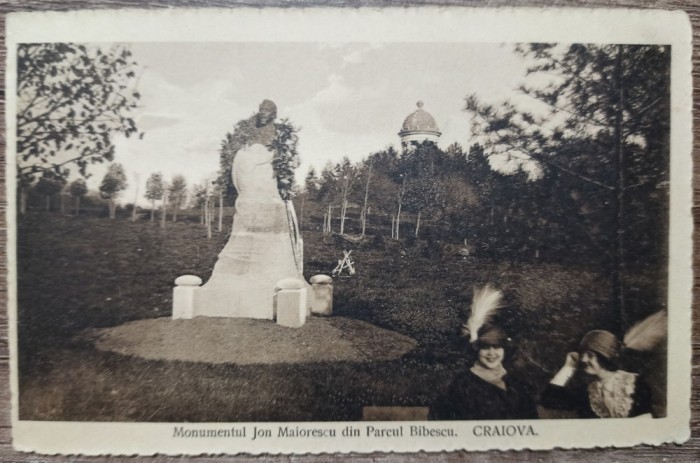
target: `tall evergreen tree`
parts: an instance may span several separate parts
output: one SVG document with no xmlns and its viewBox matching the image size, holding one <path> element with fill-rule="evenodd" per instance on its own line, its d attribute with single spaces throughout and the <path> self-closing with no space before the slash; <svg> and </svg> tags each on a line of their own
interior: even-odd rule
<svg viewBox="0 0 700 463">
<path fill-rule="evenodd" d="M 522 86 L 521 90 L 544 110 L 520 109 L 508 102 L 499 108 L 482 103 L 474 94 L 467 98 L 465 109 L 473 115 L 472 132 L 484 139 L 486 154 L 531 169 L 538 169 L 545 173 L 557 172 L 558 184 L 568 188 L 581 211 L 587 211 L 579 222 L 587 227 L 586 233 L 597 245 L 609 264 L 615 303 L 620 312 L 621 326 L 627 326 L 631 320 L 627 313 L 627 280 L 633 261 L 637 272 L 642 267 L 657 268 L 664 253 L 665 232 L 656 224 L 664 222 L 668 197 L 669 131 L 670 115 L 670 49 L 664 46 L 634 45 L 594 45 L 576 44 L 565 47 L 549 44 L 532 44 L 516 48 L 532 65 L 528 71 L 531 76 L 546 73 L 549 78 L 544 86 Z"/>
</svg>

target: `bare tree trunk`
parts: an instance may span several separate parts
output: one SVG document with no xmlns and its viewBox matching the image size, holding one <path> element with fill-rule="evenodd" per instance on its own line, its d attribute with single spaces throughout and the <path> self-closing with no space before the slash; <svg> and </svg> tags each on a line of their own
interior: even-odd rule
<svg viewBox="0 0 700 463">
<path fill-rule="evenodd" d="M 211 240 L 212 234 L 212 214 L 211 201 L 208 195 L 206 202 L 207 214 L 207 238 Z"/>
<path fill-rule="evenodd" d="M 219 191 L 219 208 L 218 223 L 218 227 L 216 231 L 221 232 L 223 228 L 223 191 Z"/>
<path fill-rule="evenodd" d="M 344 233 L 344 226 L 346 215 L 347 205 L 347 201 L 344 196 L 343 202 L 341 206 L 340 228 L 340 234 L 343 235 Z"/>
<path fill-rule="evenodd" d="M 398 210 L 396 216 L 396 222 L 395 239 L 399 241 L 399 237 L 400 225 L 401 215 L 402 203 L 405 192 L 406 178 L 404 177 L 402 181 L 402 186 L 398 196 Z"/>
<path fill-rule="evenodd" d="M 61 213 L 62 215 L 66 215 L 65 200 L 65 193 L 63 192 L 60 193 L 61 203 L 60 201 Z"/>
<path fill-rule="evenodd" d="M 332 234 L 332 205 L 329 204 L 328 208 L 327 221 L 327 232 L 328 234 Z"/>
<path fill-rule="evenodd" d="M 420 222 L 421 216 L 421 211 L 419 211 L 417 215 L 415 231 L 415 237 L 418 237 L 419 233 Z"/>
<path fill-rule="evenodd" d="M 372 164 L 370 160 L 367 178 L 365 186 L 365 192 L 363 206 L 361 214 L 361 236 L 365 236 L 367 217 L 368 213 L 367 209 L 368 201 L 368 195 L 371 175 L 372 169 Z"/>
<path fill-rule="evenodd" d="M 400 236 L 399 235 L 400 228 L 401 212 L 401 203 L 399 203 L 399 206 L 398 211 L 396 215 L 396 220 L 395 239 L 399 241 Z"/>
<path fill-rule="evenodd" d="M 360 236 L 363 237 L 365 234 L 365 223 L 366 221 L 365 216 L 365 212 L 364 205 L 362 209 L 360 212 L 360 218 L 361 232 Z"/>
<path fill-rule="evenodd" d="M 109 218 L 111 219 L 115 219 L 116 217 L 116 203 L 114 199 L 109 199 Z"/>
<path fill-rule="evenodd" d="M 392 219 L 391 228 L 391 239 L 394 239 L 396 234 L 395 231 L 395 215 L 392 214 L 391 219 Z"/>
<path fill-rule="evenodd" d="M 152 199 L 151 204 L 152 204 L 150 217 L 150 221 L 153 222 L 154 220 L 154 215 L 155 203 L 155 199 Z"/>
<path fill-rule="evenodd" d="M 78 216 L 79 216 L 80 210 L 80 196 L 77 196 L 76 198 L 75 215 Z"/>
<path fill-rule="evenodd" d="M 135 174 L 136 182 L 136 187 L 133 204 L 132 211 L 131 221 L 134 222 L 137 220 L 138 207 L 137 204 L 139 188 L 139 178 L 138 174 Z"/>
<path fill-rule="evenodd" d="M 172 216 L 172 220 L 174 224 L 177 220 L 177 213 L 180 205 L 180 201 L 179 200 L 175 200 L 174 202 L 173 200 L 173 205 L 172 210 L 173 208 Z"/>
<path fill-rule="evenodd" d="M 162 203 L 161 224 L 161 229 L 165 229 L 166 222 L 167 208 L 167 194 L 164 194 L 163 197 Z"/>
<path fill-rule="evenodd" d="M 343 235 L 344 233 L 344 227 L 346 215 L 347 207 L 347 198 L 349 187 L 350 175 L 346 173 L 345 177 L 345 181 L 343 189 L 343 193 L 342 197 L 340 219 L 340 234 Z"/>
</svg>

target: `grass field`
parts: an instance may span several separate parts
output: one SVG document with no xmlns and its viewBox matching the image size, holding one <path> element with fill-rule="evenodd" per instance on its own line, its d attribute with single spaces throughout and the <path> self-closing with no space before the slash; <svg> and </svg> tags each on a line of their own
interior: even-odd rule
<svg viewBox="0 0 700 463">
<path fill-rule="evenodd" d="M 428 405 L 446 388 L 454 374 L 473 360 L 459 333 L 474 289 L 488 282 L 503 289 L 509 305 L 501 311 L 499 321 L 512 333 L 518 346 L 509 366 L 520 371 L 538 388 L 544 385 L 587 329 L 615 327 L 615 316 L 610 309 L 610 288 L 597 269 L 546 264 L 527 264 L 462 257 L 443 244 L 411 240 L 410 244 L 371 238 L 356 246 L 315 232 L 315 224 L 302 231 L 305 241 L 305 276 L 330 273 L 344 250 L 352 248 L 357 274 L 334 279 L 334 315 L 359 319 L 414 338 L 419 346 L 400 359 L 373 363 L 291 364 L 237 366 L 139 359 L 101 351 L 76 336 L 86 328 L 117 326 L 131 320 L 170 316 L 173 280 L 181 274 L 196 274 L 206 280 L 227 237 L 227 229 L 208 240 L 202 226 L 193 222 L 168 223 L 163 231 L 156 222 L 69 216 L 32 212 L 18 223 L 18 307 L 20 418 L 28 420 L 151 421 L 312 421 L 361 419 L 363 405 Z"/>
</svg>

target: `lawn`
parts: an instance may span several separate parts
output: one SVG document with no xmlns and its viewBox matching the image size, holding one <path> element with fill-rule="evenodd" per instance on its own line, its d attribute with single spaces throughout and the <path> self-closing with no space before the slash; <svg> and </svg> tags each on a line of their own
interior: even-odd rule
<svg viewBox="0 0 700 463">
<path fill-rule="evenodd" d="M 18 222 L 18 287 L 20 418 L 26 420 L 125 421 L 299 421 L 361 420 L 363 406 L 428 406 L 448 385 L 454 374 L 473 361 L 460 333 L 474 288 L 489 282 L 504 290 L 508 304 L 498 318 L 517 340 L 510 367 L 523 373 L 537 388 L 541 388 L 588 329 L 615 326 L 607 280 L 594 268 L 500 261 L 461 256 L 449 246 L 415 240 L 403 242 L 370 238 L 358 244 L 320 234 L 311 220 L 305 230 L 305 276 L 331 272 L 344 250 L 352 249 L 357 273 L 334 280 L 334 315 L 362 320 L 413 338 L 419 346 L 399 359 L 366 363 L 345 362 L 259 365 L 211 364 L 175 361 L 148 360 L 100 351 L 78 335 L 86 329 L 116 326 L 129 321 L 170 316 L 173 280 L 181 274 L 196 274 L 207 280 L 230 227 L 208 239 L 202 226 L 194 222 L 169 222 L 163 231 L 157 222 L 91 217 L 66 217 L 56 214 L 32 212 Z"/>
</svg>

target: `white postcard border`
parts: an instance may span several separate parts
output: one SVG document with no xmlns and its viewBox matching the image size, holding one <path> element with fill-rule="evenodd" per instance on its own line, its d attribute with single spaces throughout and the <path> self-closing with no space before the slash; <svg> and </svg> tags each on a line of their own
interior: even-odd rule
<svg viewBox="0 0 700 463">
<path fill-rule="evenodd" d="M 491 422 L 354 422 L 328 423 L 112 423 L 19 421 L 18 416 L 16 252 L 15 205 L 15 91 L 7 91 L 7 152 L 8 294 L 12 382 L 12 413 L 14 446 L 19 450 L 50 454 L 121 455 L 141 454 L 298 453 L 396 451 L 401 452 L 458 450 L 582 448 L 682 442 L 689 438 L 690 405 L 692 269 L 692 232 L 691 31 L 687 16 L 683 12 L 615 10 L 468 9 L 456 8 L 380 9 L 312 9 L 156 10 L 83 11 L 66 13 L 12 13 L 7 20 L 8 59 L 6 88 L 15 89 L 16 44 L 23 42 L 138 42 L 143 41 L 166 42 L 280 42 L 524 42 L 672 44 L 672 84 L 671 179 L 669 277 L 668 417 L 660 419 L 499 421 Z M 254 427 L 271 429 L 274 436 L 284 426 L 305 429 L 334 429 L 339 437 L 251 439 Z M 247 428 L 247 438 L 196 438 L 174 437 L 180 425 L 188 429 L 214 429 Z M 422 426 L 429 429 L 453 429 L 457 436 L 435 437 L 410 437 L 410 426 Z M 368 428 L 402 428 L 403 437 L 365 437 Z M 509 433 L 506 427 L 515 427 L 516 435 L 483 437 L 485 425 Z M 342 430 L 350 425 L 361 430 L 363 438 L 341 437 Z"/>
</svg>

